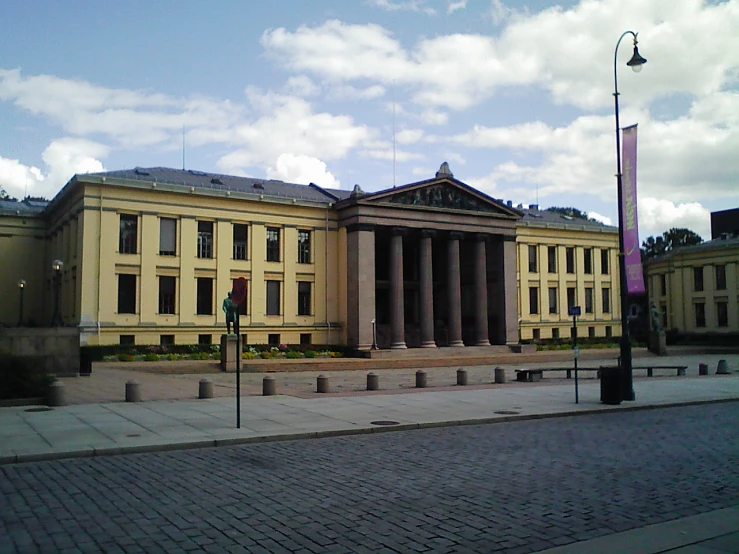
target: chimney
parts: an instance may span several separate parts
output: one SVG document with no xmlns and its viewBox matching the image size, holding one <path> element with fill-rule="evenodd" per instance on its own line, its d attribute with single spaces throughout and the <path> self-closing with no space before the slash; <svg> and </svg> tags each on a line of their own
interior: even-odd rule
<svg viewBox="0 0 739 554">
<path fill-rule="evenodd" d="M 510 200 L 509 199 L 506 203 L 508 207 L 512 207 L 513 206 L 513 202 Z"/>
</svg>

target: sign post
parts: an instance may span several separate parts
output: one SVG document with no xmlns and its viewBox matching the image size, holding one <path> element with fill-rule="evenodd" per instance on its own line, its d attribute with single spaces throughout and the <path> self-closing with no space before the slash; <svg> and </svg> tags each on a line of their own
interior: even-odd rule
<svg viewBox="0 0 739 554">
<path fill-rule="evenodd" d="M 568 308 L 568 315 L 573 316 L 573 350 L 574 360 L 575 382 L 575 394 L 576 404 L 579 404 L 579 393 L 578 370 L 579 347 L 577 345 L 577 340 L 578 336 L 577 331 L 577 317 L 581 315 L 581 310 L 580 306 L 572 306 Z"/>
<path fill-rule="evenodd" d="M 233 280 L 233 286 L 231 294 L 231 302 L 235 305 L 234 324 L 234 331 L 237 337 L 235 366 L 236 368 L 236 400 L 237 422 L 237 428 L 240 428 L 240 378 L 241 356 L 241 343 L 239 305 L 245 302 L 247 287 L 246 280 L 242 277 Z"/>
</svg>

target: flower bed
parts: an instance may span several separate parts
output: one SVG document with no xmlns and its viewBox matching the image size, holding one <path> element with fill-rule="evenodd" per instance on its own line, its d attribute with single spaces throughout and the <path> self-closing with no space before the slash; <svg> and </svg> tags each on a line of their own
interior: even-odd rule
<svg viewBox="0 0 739 554">
<path fill-rule="evenodd" d="M 190 360 L 220 360 L 220 345 L 172 345 L 170 346 L 116 346 L 104 347 L 106 351 L 101 351 L 96 359 L 100 361 L 125 362 L 144 362 Z M 246 346 L 241 358 L 245 360 L 265 359 L 338 358 L 345 356 L 343 349 L 335 350 L 330 348 L 310 345 L 282 345 L 278 346 L 260 345 Z"/>
</svg>

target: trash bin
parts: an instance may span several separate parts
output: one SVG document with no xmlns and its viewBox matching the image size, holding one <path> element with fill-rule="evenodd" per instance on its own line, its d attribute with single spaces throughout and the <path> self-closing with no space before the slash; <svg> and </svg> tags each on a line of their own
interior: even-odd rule
<svg viewBox="0 0 739 554">
<path fill-rule="evenodd" d="M 79 376 L 90 376 L 92 371 L 92 354 L 88 348 L 80 347 L 80 359 Z"/>
<path fill-rule="evenodd" d="M 606 404 L 619 405 L 622 401 L 622 397 L 620 387 L 620 367 L 601 367 L 600 372 L 601 378 L 600 382 L 601 386 L 601 402 Z"/>
</svg>

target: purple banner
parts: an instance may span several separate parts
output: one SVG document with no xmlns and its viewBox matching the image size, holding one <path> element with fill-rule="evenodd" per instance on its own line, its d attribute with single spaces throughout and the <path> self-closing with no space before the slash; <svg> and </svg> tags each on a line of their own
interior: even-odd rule
<svg viewBox="0 0 739 554">
<path fill-rule="evenodd" d="M 622 213 L 624 225 L 622 231 L 625 256 L 626 278 L 628 294 L 645 294 L 645 290 L 641 260 L 638 230 L 636 180 L 637 150 L 637 125 L 633 125 L 622 130 Z"/>
</svg>

